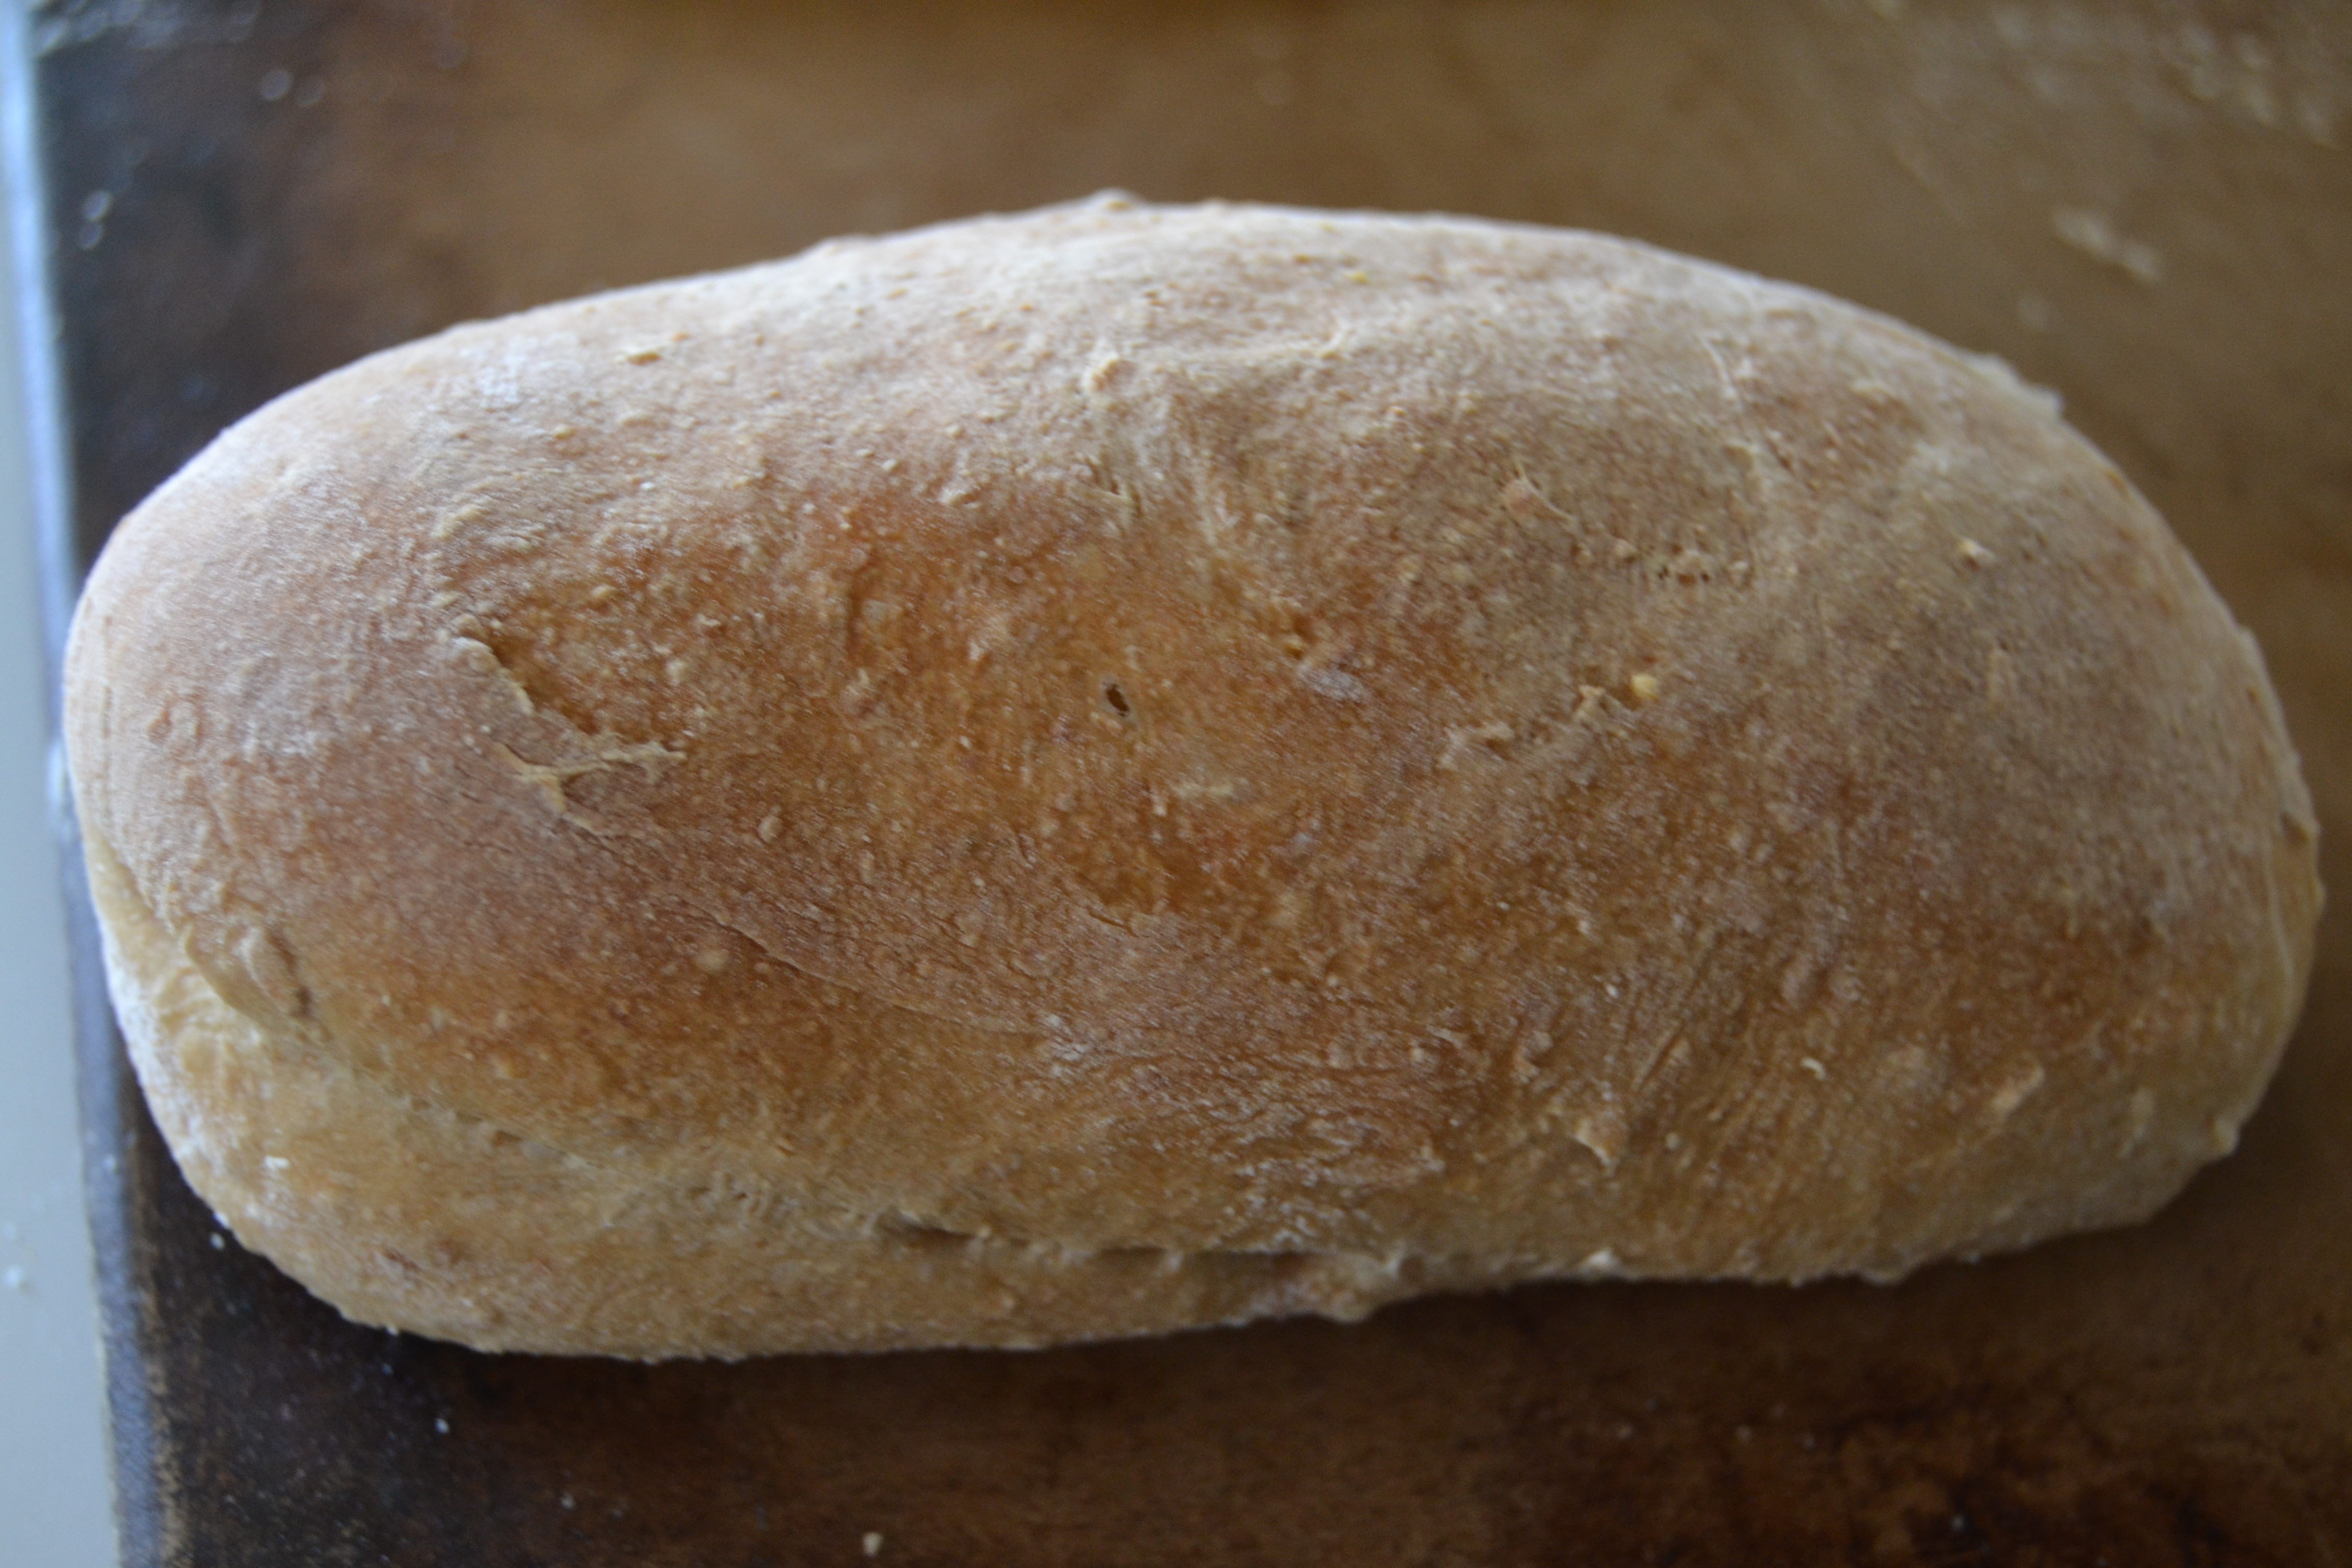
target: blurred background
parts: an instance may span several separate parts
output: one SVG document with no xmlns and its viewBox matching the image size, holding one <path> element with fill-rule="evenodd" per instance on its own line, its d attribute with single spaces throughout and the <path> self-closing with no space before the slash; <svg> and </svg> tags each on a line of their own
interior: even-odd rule
<svg viewBox="0 0 2352 1568">
<path fill-rule="evenodd" d="M 418 332 L 587 290 L 785 255 L 816 240 L 1125 188 L 1141 196 L 1442 211 L 1607 229 L 1825 289 L 1904 318 L 2043 384 L 2166 513 L 2267 654 L 2320 805 L 2326 879 L 2352 886 L 2352 7 L 2242 0 L 1539 2 L 1528 0 L 898 0 L 673 5 L 635 0 L 61 0 L 29 12 L 46 249 L 56 287 L 70 493 L 45 510 L 53 607 L 118 517 L 232 418 L 284 388 Z M 176 1181 L 101 1025 L 82 1031 L 82 1111 L 102 1156 L 89 1182 L 128 1557 L 134 1562 L 832 1562 L 886 1515 L 894 1556 L 943 1562 L 1919 1562 L 2311 1563 L 2352 1556 L 2352 942 L 2339 892 L 2304 1028 L 2242 1148 L 2152 1226 L 1876 1289 L 1559 1289 L 1403 1308 L 1353 1331 L 1304 1324 L 1018 1358 L 945 1356 L 651 1370 L 489 1360 L 354 1331 L 228 1245 Z M 5 1217 L 64 1214 L 73 1182 L 54 881 L 45 870 L 30 586 L 6 578 L 5 800 L 12 936 Z M 90 1494 L 11 1458 L 66 1464 L 96 1442 L 82 1253 L 0 1235 L 7 1364 L 58 1366 L 64 1425 L 8 1427 L 0 1483 L 77 1520 Z"/>
<path fill-rule="evenodd" d="M 52 320 L 33 284 L 46 253 L 49 226 L 32 173 L 30 104 L 24 92 L 26 14 L 13 4 L 0 16 L 0 28 L 17 30 L 0 87 L 0 211 L 9 215 L 9 241 L 0 253 L 0 1562 L 78 1568 L 117 1561 L 105 1450 L 95 1283 L 83 1192 L 61 877 L 51 795 L 51 700 L 44 642 L 35 525 L 32 407 L 56 402 L 48 367 Z"/>
</svg>

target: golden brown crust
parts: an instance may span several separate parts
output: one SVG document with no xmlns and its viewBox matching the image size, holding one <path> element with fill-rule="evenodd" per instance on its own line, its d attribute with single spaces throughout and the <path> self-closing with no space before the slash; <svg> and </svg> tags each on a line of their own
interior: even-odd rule
<svg viewBox="0 0 2352 1568">
<path fill-rule="evenodd" d="M 557 306 L 382 354 L 292 395 L 232 430 L 126 522 L 92 580 L 71 653 L 69 741 L 89 833 L 193 967 L 120 965 L 125 991 L 204 984 L 282 1062 L 334 1077 L 336 1105 L 409 1106 L 559 1152 L 612 1194 L 734 1184 L 772 1210 L 1094 1257 L 1269 1254 L 1342 1260 L 1324 1297 L 1207 1290 L 1184 1310 L 1038 1283 L 1034 1321 L 940 1297 L 916 1328 L 751 1302 L 720 1241 L 663 1270 L 686 1304 L 587 1330 L 590 1304 L 646 1296 L 627 1263 L 529 1254 L 479 1266 L 554 1269 L 531 1321 L 483 1342 L 637 1354 L 1080 1337 L 1308 1307 L 1349 1311 L 1417 1286 L 1597 1269 L 1665 1276 L 1880 1274 L 2147 1214 L 2235 1137 L 2300 1003 L 2317 900 L 2311 813 L 2256 655 L 2159 521 L 2115 470 L 2005 374 L 1833 300 L 1607 239 L 1489 224 L 1103 203 L 822 248 L 793 262 Z M 410 1308 L 280 1238 L 273 1251 L 347 1311 L 397 1323 Z M 842 1276 L 887 1298 L 906 1258 L 884 1237 Z"/>
<path fill-rule="evenodd" d="M 1356 1318 L 1388 1300 L 1441 1286 L 1484 1282 L 1475 1268 L 1304 1254 L 1084 1249 L 949 1233 L 884 1215 L 823 1210 L 732 1171 L 589 1163 L 396 1091 L 331 1057 L 291 1046 L 226 1005 L 129 888 L 119 860 L 96 838 L 89 857 L 125 1037 L 150 1103 L 186 1175 L 248 1244 L 303 1279 L 322 1281 L 347 1315 L 486 1348 L 656 1358 L 682 1352 L 739 1356 L 771 1350 L 874 1350 L 941 1343 L 1022 1346 L 1309 1312 Z"/>
</svg>

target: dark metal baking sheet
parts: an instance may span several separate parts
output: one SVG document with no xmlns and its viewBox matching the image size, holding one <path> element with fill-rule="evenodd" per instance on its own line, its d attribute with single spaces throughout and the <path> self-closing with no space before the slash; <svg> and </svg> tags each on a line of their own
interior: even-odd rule
<svg viewBox="0 0 2352 1568">
<path fill-rule="evenodd" d="M 2167 511 L 2268 649 L 2320 799 L 2330 880 L 2352 877 L 2352 153 L 2351 26 L 2339 10 L 2252 5 L 1592 6 L 1486 3 L 723 4 L 99 0 L 34 13 L 76 500 L 51 510 L 59 595 L 122 512 L 234 416 L 346 359 L 444 324 L 581 290 L 786 253 L 817 238 L 1125 186 L 1143 194 L 1464 211 L 1612 228 L 1831 289 L 2009 359 L 2048 385 Z M 1308 1321 L 1034 1354 L 918 1354 L 654 1367 L 488 1356 L 349 1326 L 217 1231 L 148 1122 L 103 1005 L 86 899 L 77 903 L 84 1087 L 126 1558 L 131 1563 L 2327 1563 L 2352 1557 L 2352 922 L 2331 913 L 2308 1017 L 2244 1146 L 2152 1225 L 1879 1288 L 1560 1287 L 1403 1306 L 1351 1329 Z"/>
</svg>

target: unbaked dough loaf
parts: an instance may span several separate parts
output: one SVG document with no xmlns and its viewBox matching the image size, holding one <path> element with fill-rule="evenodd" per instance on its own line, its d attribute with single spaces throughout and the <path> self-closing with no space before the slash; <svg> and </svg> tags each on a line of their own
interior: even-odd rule
<svg viewBox="0 0 2352 1568">
<path fill-rule="evenodd" d="M 1567 1275 L 1786 1279 L 1907 1269 L 2147 1215 L 2235 1140 L 2300 1005 L 2318 901 L 2313 816 L 2257 654 L 2150 508 L 2032 388 L 1895 323 L 1813 294 L 1604 237 L 1479 222 L 1102 201 L 823 247 L 788 262 L 561 304 L 383 353 L 284 397 L 229 431 L 125 521 L 89 582 L 68 670 L 71 763 L 119 1010 L 150 1100 L 190 1180 L 243 1238 L 355 1319 L 492 1347 L 646 1356 L 1057 1342 L 1312 1310 L 1347 1318 L 1412 1292 Z"/>
</svg>

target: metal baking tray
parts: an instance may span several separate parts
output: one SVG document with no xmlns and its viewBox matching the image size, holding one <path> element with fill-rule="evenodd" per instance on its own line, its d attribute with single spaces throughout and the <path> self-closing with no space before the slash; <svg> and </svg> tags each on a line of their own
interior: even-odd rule
<svg viewBox="0 0 2352 1568">
<path fill-rule="evenodd" d="M 319 372 L 425 331 L 593 289 L 782 255 L 820 238 L 1125 187 L 1142 195 L 1463 212 L 1611 229 L 1818 286 L 1905 317 L 2048 385 L 2168 514 L 2269 654 L 2320 802 L 2328 879 L 2352 879 L 2352 24 L 2340 8 L 2243 4 L 1540 4 L 1482 0 L 954 0 L 671 5 L 646 0 L 71 0 L 32 14 L 71 483 L 47 505 L 55 638 L 79 574 L 120 515 L 230 419 Z M 490 1356 L 351 1326 L 234 1244 L 184 1185 L 145 1114 L 104 1007 L 86 897 L 77 904 L 83 1093 L 126 1562 L 177 1564 L 1394 1563 L 2319 1563 L 2352 1562 L 2352 922 L 2331 913 L 2307 1018 L 2244 1145 L 2152 1224 L 1874 1289 L 1567 1285 L 1405 1305 L 1354 1328 L 1304 1321 L 1040 1353 L 933 1353 L 655 1366 Z"/>
</svg>

